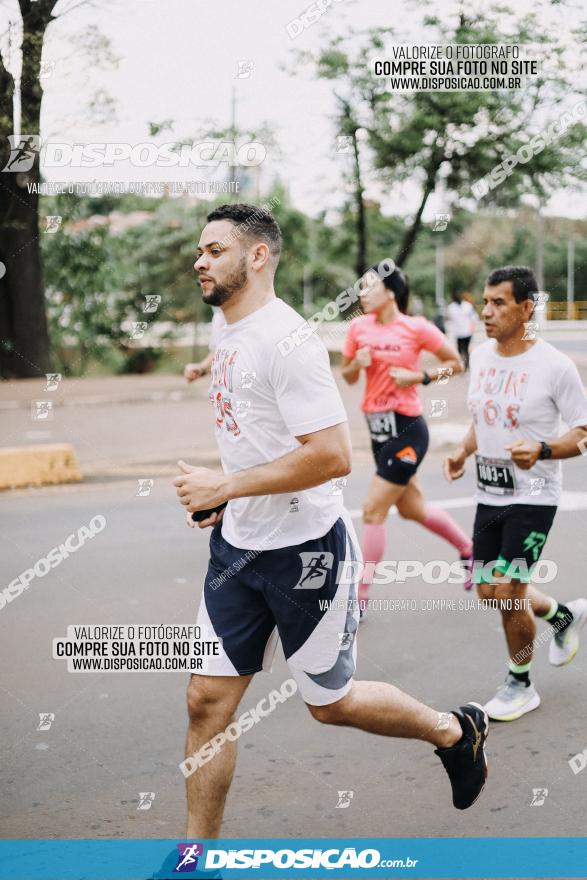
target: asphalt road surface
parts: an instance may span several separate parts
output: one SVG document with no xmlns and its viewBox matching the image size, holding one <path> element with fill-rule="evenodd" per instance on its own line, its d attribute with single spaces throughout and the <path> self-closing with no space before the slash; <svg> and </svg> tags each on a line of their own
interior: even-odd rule
<svg viewBox="0 0 587 880">
<path fill-rule="evenodd" d="M 64 635 L 69 624 L 194 623 L 207 559 L 207 533 L 188 530 L 171 486 L 172 471 L 156 476 L 149 496 L 137 496 L 137 479 L 15 492 L 0 497 L 1 572 L 4 586 L 99 513 L 106 518 L 106 528 L 0 611 L 3 763 L 0 772 L 2 790 L 0 836 L 8 838 L 163 838 L 184 834 L 184 782 L 177 765 L 183 756 L 186 672 L 69 674 L 63 660 L 52 660 L 52 639 Z M 476 806 L 462 814 L 452 808 L 448 778 L 428 745 L 318 725 L 296 694 L 240 738 L 236 778 L 229 797 L 223 831 L 226 836 L 423 837 L 584 835 L 587 770 L 574 775 L 568 760 L 587 748 L 587 641 L 569 668 L 555 669 L 548 665 L 546 645 L 537 650 L 533 675 L 543 702 L 537 711 L 512 724 L 493 725 L 488 745 L 490 774 L 485 793 Z M 422 599 L 470 597 L 457 585 L 426 585 L 418 577 L 406 583 L 374 586 L 371 595 L 377 599 L 417 599 L 418 611 L 372 610 L 360 629 L 357 678 L 389 681 L 442 711 L 471 699 L 486 701 L 505 675 L 506 657 L 500 623 L 496 611 L 422 611 Z M 543 555 L 559 564 L 552 592 L 563 601 L 586 594 L 584 552 L 587 516 L 587 458 L 565 464 L 565 509 L 560 510 Z M 455 560 L 453 549 L 415 524 L 389 518 L 387 559 Z M 429 455 L 421 471 L 429 498 L 448 501 L 458 521 L 470 530 L 473 516 L 471 475 L 449 487 L 440 476 L 440 455 Z M 279 651 L 272 673 L 256 675 L 241 707 L 247 710 L 290 676 Z M 367 458 L 360 457 L 344 493 L 347 507 L 357 512 L 372 470 Z M 140 791 L 156 794 L 149 809 L 138 809 Z M 49 730 L 38 730 L 40 713 L 55 715 Z M 339 806 L 339 792 L 353 792 L 348 806 Z"/>
</svg>

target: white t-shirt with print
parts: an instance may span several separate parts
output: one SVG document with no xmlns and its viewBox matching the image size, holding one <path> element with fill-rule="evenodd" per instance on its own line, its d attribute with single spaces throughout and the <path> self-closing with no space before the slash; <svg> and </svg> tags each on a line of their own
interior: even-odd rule
<svg viewBox="0 0 587 880">
<path fill-rule="evenodd" d="M 299 447 L 296 436 L 312 433 L 347 421 L 347 416 L 331 370 L 326 348 L 315 334 L 283 356 L 277 344 L 299 327 L 302 320 L 297 312 L 277 297 L 242 320 L 224 326 L 219 336 L 211 371 L 212 381 L 209 392 L 216 419 L 216 434 L 224 473 L 232 473 L 274 461 Z M 229 502 L 222 519 L 222 533 L 225 540 L 237 548 L 262 550 L 295 545 L 325 535 L 343 512 L 340 486 L 329 480 L 312 488 L 288 493 L 234 499 Z"/>
<path fill-rule="evenodd" d="M 468 398 L 468 405 L 474 420 L 477 443 L 477 455 L 490 459 L 511 459 L 511 454 L 505 447 L 520 440 L 547 441 L 561 436 L 561 416 L 568 429 L 587 424 L 587 401 L 579 374 L 573 362 L 553 346 L 541 339 L 524 353 L 513 357 L 506 357 L 496 354 L 496 340 L 488 340 L 474 350 L 471 359 L 471 375 Z M 511 504 L 555 505 L 559 504 L 562 487 L 562 461 L 538 460 L 532 468 L 525 470 L 513 465 L 515 488 L 513 494 L 494 494 L 478 486 L 476 497 L 479 503 L 501 506 Z"/>
<path fill-rule="evenodd" d="M 226 325 L 226 321 L 221 308 L 217 307 L 213 307 L 213 314 L 210 326 L 210 332 L 209 351 L 214 352 L 218 344 L 221 333 Z"/>
</svg>

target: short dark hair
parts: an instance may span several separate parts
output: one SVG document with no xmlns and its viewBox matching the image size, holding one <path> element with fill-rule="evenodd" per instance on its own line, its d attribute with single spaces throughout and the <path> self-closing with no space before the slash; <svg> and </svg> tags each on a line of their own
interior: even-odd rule
<svg viewBox="0 0 587 880">
<path fill-rule="evenodd" d="M 372 272 L 379 275 L 385 287 L 394 292 L 397 306 L 400 312 L 407 314 L 409 296 L 410 292 L 409 279 L 407 275 L 399 267 L 395 266 L 393 270 L 382 276 L 379 267 L 381 263 L 369 267 L 368 272 Z"/>
<path fill-rule="evenodd" d="M 507 281 L 511 281 L 513 294 L 516 302 L 521 303 L 526 300 L 532 298 L 534 294 L 538 292 L 538 286 L 536 278 L 533 272 L 528 267 L 522 266 L 507 266 L 498 269 L 491 272 L 486 281 L 486 286 L 495 286 Z"/>
<path fill-rule="evenodd" d="M 271 213 L 263 207 L 242 203 L 220 205 L 207 215 L 208 222 L 220 220 L 230 220 L 239 230 L 233 234 L 235 238 L 242 236 L 250 242 L 255 239 L 260 239 L 267 244 L 276 264 L 279 260 L 282 244 L 282 235 L 279 225 Z"/>
</svg>

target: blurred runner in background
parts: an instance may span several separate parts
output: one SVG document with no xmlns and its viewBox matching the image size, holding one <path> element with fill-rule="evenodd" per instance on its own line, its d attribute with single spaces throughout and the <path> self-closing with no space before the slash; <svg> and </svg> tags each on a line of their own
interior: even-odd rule
<svg viewBox="0 0 587 880">
<path fill-rule="evenodd" d="M 456 340 L 457 344 L 458 352 L 463 361 L 465 371 L 469 370 L 469 348 L 471 340 L 475 330 L 477 318 L 474 307 L 467 297 L 467 294 L 460 295 L 455 292 L 452 295 L 453 302 L 449 304 L 447 311 L 452 333 Z"/>
<path fill-rule="evenodd" d="M 456 351 L 439 329 L 424 317 L 408 316 L 409 283 L 406 275 L 397 267 L 382 279 L 373 266 L 362 279 L 361 303 L 365 314 L 351 321 L 343 349 L 342 375 L 349 384 L 357 383 L 362 369 L 367 377 L 362 407 L 368 423 L 376 465 L 376 472 L 363 505 L 363 552 L 365 563 L 378 563 L 384 558 L 387 518 L 391 507 L 395 504 L 401 517 L 414 520 L 451 543 L 458 551 L 468 570 L 465 588 L 470 589 L 472 583 L 469 576 L 472 548 L 471 540 L 447 512 L 426 503 L 416 473 L 428 449 L 429 435 L 417 386 L 463 371 Z M 428 372 L 419 368 L 421 350 L 431 351 L 442 363 Z M 369 584 L 364 579 L 359 588 L 360 611 L 365 612 Z"/>
</svg>

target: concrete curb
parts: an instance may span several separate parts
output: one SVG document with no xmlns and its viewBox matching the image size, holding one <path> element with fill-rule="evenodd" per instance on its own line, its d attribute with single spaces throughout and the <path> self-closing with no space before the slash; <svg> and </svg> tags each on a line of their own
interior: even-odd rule
<svg viewBox="0 0 587 880">
<path fill-rule="evenodd" d="M 0 448 L 0 491 L 9 489 L 75 482 L 81 481 L 82 475 L 73 446 L 63 443 L 21 447 L 12 447 Z"/>
</svg>

